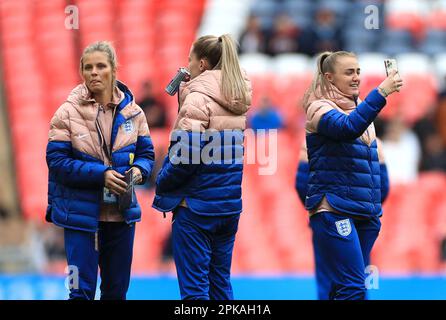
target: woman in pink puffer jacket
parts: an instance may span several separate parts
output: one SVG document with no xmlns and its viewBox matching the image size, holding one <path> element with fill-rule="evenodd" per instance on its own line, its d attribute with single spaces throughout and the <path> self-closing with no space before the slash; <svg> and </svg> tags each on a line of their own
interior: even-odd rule
<svg viewBox="0 0 446 320">
<path fill-rule="evenodd" d="M 157 179 L 156 194 L 153 207 L 163 212 L 173 211 L 172 233 L 173 241 L 173 253 L 176 266 L 182 299 L 217 299 L 221 300 L 234 299 L 230 279 L 230 272 L 233 248 L 242 206 L 241 189 L 243 166 L 243 140 L 246 123 L 246 114 L 251 102 L 251 89 L 249 81 L 240 68 L 235 44 L 228 34 L 220 37 L 208 36 L 201 37 L 193 44 L 189 58 L 190 81 L 184 84 L 180 90 L 180 109 L 171 137 L 169 155 L 166 159 Z"/>
</svg>

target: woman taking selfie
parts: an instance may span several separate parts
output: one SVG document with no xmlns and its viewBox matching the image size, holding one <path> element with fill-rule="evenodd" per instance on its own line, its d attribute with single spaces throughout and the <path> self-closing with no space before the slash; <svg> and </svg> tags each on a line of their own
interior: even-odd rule
<svg viewBox="0 0 446 320">
<path fill-rule="evenodd" d="M 56 112 L 51 121 L 46 157 L 49 171 L 48 205 L 46 219 L 63 228 L 66 254 L 71 279 L 69 299 L 94 299 L 96 290 L 98 265 L 100 269 L 101 283 L 101 300 L 112 299 L 124 300 L 129 286 L 135 228 L 135 223 L 141 219 L 141 210 L 134 194 L 130 194 L 131 203 L 125 206 L 120 206 L 120 198 L 126 193 L 128 185 L 124 180 L 124 175 L 132 170 L 134 183 L 142 183 L 150 176 L 153 166 L 154 154 L 146 118 L 140 107 L 135 104 L 133 95 L 124 84 L 116 80 L 117 64 L 116 55 L 112 46 L 106 42 L 96 42 L 85 48 L 80 61 L 80 72 L 84 82 L 73 89 L 66 100 Z"/>
<path fill-rule="evenodd" d="M 316 270 L 324 276 L 325 289 L 329 299 L 366 299 L 365 272 L 372 247 L 379 233 L 381 225 L 379 218 L 382 214 L 381 203 L 381 177 L 377 143 L 373 122 L 386 103 L 386 97 L 401 89 L 402 81 L 394 70 L 376 89 L 370 92 L 362 103 L 359 99 L 360 70 L 356 56 L 351 52 L 340 51 L 322 53 L 317 60 L 317 71 L 311 87 L 304 96 L 304 107 L 306 114 L 306 139 L 309 167 L 308 188 L 306 192 L 305 205 L 310 214 L 310 223 L 313 233 L 313 242 Z"/>
</svg>

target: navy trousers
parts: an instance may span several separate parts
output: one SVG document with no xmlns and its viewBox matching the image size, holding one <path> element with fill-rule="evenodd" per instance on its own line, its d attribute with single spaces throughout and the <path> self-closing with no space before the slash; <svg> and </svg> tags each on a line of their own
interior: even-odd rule
<svg viewBox="0 0 446 320">
<path fill-rule="evenodd" d="M 315 258 L 316 272 L 316 278 L 318 289 L 318 298 L 322 300 L 366 300 L 365 269 L 370 264 L 370 253 L 374 243 L 378 236 L 381 227 L 381 223 L 379 217 L 373 217 L 368 220 L 359 220 L 350 218 L 345 216 L 330 212 L 321 212 L 310 217 L 310 225 L 313 231 L 313 245 Z"/>
<path fill-rule="evenodd" d="M 233 300 L 233 292 L 230 280 L 230 273 L 235 236 L 238 228 L 239 214 L 227 216 L 206 216 L 196 214 L 184 207 L 178 207 L 173 211 L 172 230 L 173 254 L 176 267 L 181 297 L 184 300 Z"/>
<path fill-rule="evenodd" d="M 135 231 L 135 224 L 128 225 L 126 222 L 100 222 L 97 234 L 65 228 L 64 231 L 66 256 L 69 268 L 72 270 L 71 275 L 69 299 L 94 300 L 96 291 L 98 271 L 99 265 L 101 280 L 101 300 L 125 300 L 129 285 L 133 250 L 133 246 Z"/>
</svg>

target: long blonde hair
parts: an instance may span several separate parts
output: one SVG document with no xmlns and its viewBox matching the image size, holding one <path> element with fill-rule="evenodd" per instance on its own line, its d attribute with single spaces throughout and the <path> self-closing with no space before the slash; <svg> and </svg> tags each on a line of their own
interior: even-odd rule
<svg viewBox="0 0 446 320">
<path fill-rule="evenodd" d="M 243 103 L 247 104 L 249 100 L 247 87 L 239 62 L 237 51 L 237 44 L 233 38 L 228 34 L 225 34 L 219 37 L 209 35 L 203 36 L 196 40 L 193 45 L 193 51 L 198 59 L 206 59 L 212 69 L 220 69 L 222 74 L 221 81 L 221 92 L 224 98 L 228 101 L 240 101 Z"/>
<path fill-rule="evenodd" d="M 310 87 L 306 92 L 304 96 L 303 106 L 305 107 L 310 101 L 309 101 L 312 96 L 317 99 L 328 98 L 332 95 L 332 88 L 328 80 L 324 76 L 325 72 L 335 73 L 335 66 L 337 62 L 339 57 L 357 57 L 353 52 L 343 51 L 339 51 L 333 52 L 327 51 L 320 54 L 317 59 L 317 70 L 313 79 L 312 83 Z"/>
</svg>

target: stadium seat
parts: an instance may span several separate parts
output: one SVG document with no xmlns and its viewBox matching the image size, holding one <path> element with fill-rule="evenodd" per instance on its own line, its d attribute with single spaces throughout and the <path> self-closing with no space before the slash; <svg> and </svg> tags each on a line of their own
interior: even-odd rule
<svg viewBox="0 0 446 320">
<path fill-rule="evenodd" d="M 423 75 L 428 74 L 432 74 L 432 66 L 429 57 L 421 53 L 410 53 L 406 54 L 401 54 L 396 56 L 397 63 L 400 74 L 404 76 L 407 74 L 421 74 Z"/>
<path fill-rule="evenodd" d="M 346 28 L 346 31 L 343 36 L 345 45 L 344 50 L 354 52 L 358 54 L 366 53 L 371 51 L 375 48 L 380 36 L 380 31 L 376 30 L 368 30 L 363 27 L 363 17 L 359 23 L 354 22 Z"/>
<path fill-rule="evenodd" d="M 81 46 L 83 48 L 95 41 L 105 40 L 115 42 L 114 22 L 114 18 L 113 14 L 114 8 L 113 2 L 109 1 L 101 0 L 96 1 L 76 0 L 76 4 L 79 9 L 79 23 L 80 27 L 79 29 L 81 36 Z"/>
<path fill-rule="evenodd" d="M 338 19 L 342 19 L 346 16 L 347 16 L 351 8 L 351 2 L 347 0 L 322 0 L 319 4 L 318 8 L 322 8 L 327 9 L 332 11 L 337 15 Z"/>
<path fill-rule="evenodd" d="M 394 56 L 398 54 L 407 53 L 415 51 L 414 43 L 415 44 L 413 37 L 410 32 L 406 30 L 387 29 L 383 33 L 378 49 L 379 52 L 382 52 L 389 56 Z"/>
<path fill-rule="evenodd" d="M 285 0 L 281 6 L 278 7 L 281 12 L 285 12 L 289 14 L 291 18 L 298 28 L 302 30 L 310 26 L 313 20 L 314 10 L 316 6 L 312 1 L 307 0 L 297 1 L 289 0 Z"/>
<path fill-rule="evenodd" d="M 297 120 L 297 113 L 301 110 L 303 98 L 306 90 L 310 87 L 313 75 L 309 73 L 305 74 L 299 74 L 277 75 L 274 77 L 274 81 L 270 84 L 273 90 L 272 93 L 275 101 L 283 112 L 287 115 L 286 119 L 290 122 Z"/>
<path fill-rule="evenodd" d="M 288 75 L 292 74 L 297 75 L 307 75 L 312 70 L 309 70 L 310 62 L 308 56 L 303 54 L 293 53 L 286 54 L 281 54 L 274 57 L 271 62 L 272 64 L 272 69 L 276 74 L 281 75 Z"/>
<path fill-rule="evenodd" d="M 442 53 L 446 52 L 446 37 L 445 30 L 433 29 L 428 29 L 424 38 L 420 46 L 420 50 L 424 53 L 431 56 Z"/>
<path fill-rule="evenodd" d="M 436 29 L 445 31 L 446 29 L 446 8 L 441 8 L 437 10 L 435 10 L 435 9 L 430 12 L 426 18 L 426 28 Z"/>
<path fill-rule="evenodd" d="M 433 59 L 433 63 L 438 85 L 439 88 L 444 88 L 446 84 L 446 53 L 441 53 L 436 55 Z"/>
<path fill-rule="evenodd" d="M 250 1 L 226 0 L 213 0 L 208 3 L 205 13 L 202 18 L 197 35 L 198 36 L 209 34 L 220 35 L 220 34 L 229 33 L 237 40 L 245 25 L 246 20 L 249 14 L 250 6 Z"/>
<path fill-rule="evenodd" d="M 411 124 L 424 116 L 435 106 L 437 87 L 435 80 L 432 76 L 410 75 L 404 76 L 405 83 L 402 89 L 401 88 L 399 103 L 400 101 L 399 109 L 406 123 Z M 421 90 L 423 94 L 418 94 Z"/>
<path fill-rule="evenodd" d="M 402 29 L 409 30 L 414 36 L 414 37 L 419 39 L 423 34 L 425 24 L 425 20 L 424 18 L 430 10 L 430 6 L 429 2 L 422 0 L 391 0 L 386 2 L 385 7 L 386 25 L 392 29 Z"/>
<path fill-rule="evenodd" d="M 387 0 L 385 5 L 386 13 L 392 13 L 413 12 L 423 14 L 429 12 L 429 1 L 421 0 Z"/>
<path fill-rule="evenodd" d="M 387 57 L 386 55 L 379 53 L 368 52 L 366 53 L 358 54 L 358 61 L 361 71 L 361 77 L 368 76 L 372 76 L 381 77 L 383 81 L 386 75 L 385 70 L 384 61 Z"/>
<path fill-rule="evenodd" d="M 244 54 L 240 55 L 240 64 L 245 71 L 250 75 L 267 74 L 265 73 L 271 72 L 271 59 L 268 55 L 260 54 Z"/>
<path fill-rule="evenodd" d="M 247 71 L 248 76 L 251 82 L 252 90 L 253 90 L 252 95 L 252 105 L 254 108 L 258 106 L 262 97 L 267 96 L 273 99 L 273 103 L 277 103 L 274 95 L 273 88 L 271 84 L 271 75 L 266 74 L 260 75 L 262 74 L 251 74 Z"/>
<path fill-rule="evenodd" d="M 279 12 L 280 8 L 276 2 L 272 0 L 263 0 L 259 1 L 256 1 L 252 3 L 251 10 L 251 14 L 257 16 L 260 22 L 262 28 L 268 29 L 272 27 L 274 22 L 274 16 Z"/>
</svg>

